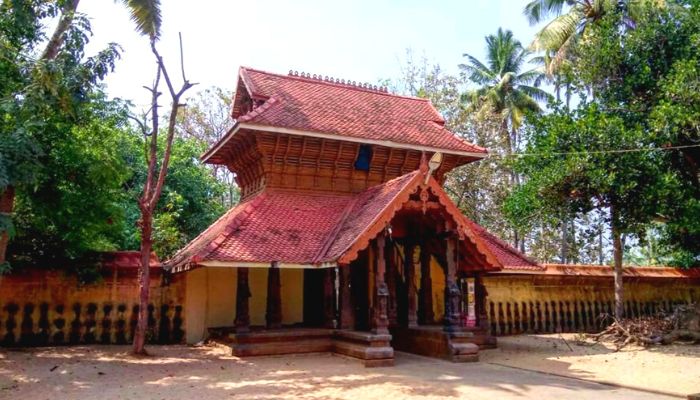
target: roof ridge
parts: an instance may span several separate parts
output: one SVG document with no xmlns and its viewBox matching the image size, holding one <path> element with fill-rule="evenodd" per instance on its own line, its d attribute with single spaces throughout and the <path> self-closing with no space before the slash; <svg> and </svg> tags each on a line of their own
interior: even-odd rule
<svg viewBox="0 0 700 400">
<path fill-rule="evenodd" d="M 245 122 L 252 121 L 256 117 L 260 115 L 269 109 L 276 104 L 282 102 L 274 95 L 272 95 L 259 106 L 253 109 L 247 113 L 237 118 L 236 121 Z"/>
<path fill-rule="evenodd" d="M 334 242 L 337 238 L 339 233 L 352 210 L 356 204 L 359 196 L 353 196 L 351 200 L 347 204 L 343 213 L 334 227 L 333 231 L 328 235 L 320 249 L 317 255 L 313 258 L 312 262 L 317 263 L 321 261 L 324 257 Z"/>
<path fill-rule="evenodd" d="M 310 77 L 298 76 L 286 74 L 282 74 L 263 70 L 242 66 L 239 68 L 246 71 L 251 71 L 274 76 L 282 78 L 310 83 L 322 84 L 324 85 L 347 89 L 351 89 L 364 92 L 369 93 L 391 97 L 430 103 L 429 99 L 412 96 L 403 95 L 366 88 L 349 84 L 332 82 L 316 79 Z"/>
</svg>

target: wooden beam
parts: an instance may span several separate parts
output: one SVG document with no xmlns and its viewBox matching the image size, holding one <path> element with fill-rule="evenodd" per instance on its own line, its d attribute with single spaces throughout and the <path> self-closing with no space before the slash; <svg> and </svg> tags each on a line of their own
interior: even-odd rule
<svg viewBox="0 0 700 400">
<path fill-rule="evenodd" d="M 395 249 L 392 240 L 385 240 L 386 243 L 385 248 L 386 269 L 385 276 L 385 280 L 388 291 L 388 307 L 387 314 L 390 326 L 397 326 L 397 295 L 396 278 L 397 270 Z"/>
<path fill-rule="evenodd" d="M 457 255 L 456 251 L 457 241 L 457 237 L 448 237 L 446 247 L 446 275 L 445 290 L 444 299 L 445 303 L 444 330 L 447 332 L 452 332 L 458 330 L 460 325 L 460 291 L 457 285 L 456 278 L 456 259 Z"/>
<path fill-rule="evenodd" d="M 431 270 L 430 266 L 431 256 L 424 242 L 420 247 L 421 278 L 420 293 L 419 321 L 421 325 L 428 325 L 434 323 L 434 315 L 432 301 L 432 289 Z"/>
<path fill-rule="evenodd" d="M 372 332 L 376 334 L 388 334 L 388 318 L 387 313 L 389 292 L 385 280 L 386 263 L 384 251 L 385 245 L 385 239 L 383 231 L 374 241 L 376 258 L 375 267 L 375 295 L 373 307 Z"/>
<path fill-rule="evenodd" d="M 416 327 L 418 326 L 417 309 L 417 291 L 415 279 L 415 267 L 414 260 L 415 246 L 411 243 L 407 242 L 404 247 L 405 254 L 404 255 L 404 265 L 407 289 L 407 311 L 408 315 L 407 319 L 409 328 Z"/>
<path fill-rule="evenodd" d="M 278 262 L 273 262 L 268 270 L 267 300 L 266 315 L 266 326 L 270 329 L 276 329 L 281 328 L 282 324 L 281 295 L 280 271 Z"/>
<path fill-rule="evenodd" d="M 355 324 L 354 315 L 354 311 L 351 293 L 351 286 L 350 265 L 339 265 L 340 281 L 340 329 L 353 329 Z"/>
<path fill-rule="evenodd" d="M 249 287 L 248 276 L 249 268 L 237 268 L 237 279 L 236 302 L 236 314 L 234 322 L 235 328 L 237 333 L 244 333 L 249 332 L 250 323 L 249 304 L 249 299 L 251 295 Z"/>
</svg>

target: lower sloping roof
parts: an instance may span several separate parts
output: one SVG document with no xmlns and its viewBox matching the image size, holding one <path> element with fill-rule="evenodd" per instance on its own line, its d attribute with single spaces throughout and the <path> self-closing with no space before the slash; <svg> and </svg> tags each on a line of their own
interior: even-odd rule
<svg viewBox="0 0 700 400">
<path fill-rule="evenodd" d="M 273 262 L 299 267 L 332 266 L 338 264 L 346 264 L 353 260 L 385 226 L 417 190 L 422 187 L 436 196 L 446 211 L 456 222 L 461 235 L 470 241 L 491 269 L 498 269 L 507 264 L 527 265 L 534 268 L 538 265 L 503 243 L 497 240 L 484 229 L 463 216 L 434 178 L 424 183 L 424 174 L 418 170 L 355 194 L 327 194 L 315 192 L 274 189 L 269 189 L 234 207 L 164 264 L 165 268 L 176 272 L 199 266 L 244 266 L 252 264 L 268 265 Z"/>
</svg>

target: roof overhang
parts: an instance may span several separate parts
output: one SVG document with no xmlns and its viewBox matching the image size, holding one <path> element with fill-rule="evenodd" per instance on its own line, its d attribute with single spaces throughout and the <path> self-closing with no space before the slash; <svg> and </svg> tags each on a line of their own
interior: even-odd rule
<svg viewBox="0 0 700 400">
<path fill-rule="evenodd" d="M 260 262 L 249 262 L 227 261 L 201 261 L 203 262 L 191 263 L 169 269 L 173 273 L 183 272 L 201 267 L 220 268 L 271 268 L 272 262 L 268 263 Z M 323 262 L 318 264 L 300 263 L 281 263 L 277 263 L 277 268 L 284 269 L 318 269 L 333 268 L 337 267 L 337 264 L 333 262 Z"/>
<path fill-rule="evenodd" d="M 452 150 L 428 146 L 401 143 L 387 140 L 366 139 L 340 134 L 307 131 L 280 127 L 262 125 L 243 122 L 236 122 L 232 128 L 211 148 L 200 157 L 201 161 L 205 163 L 235 136 L 237 132 L 243 129 L 247 130 L 279 133 L 297 136 L 309 137 L 366 144 L 373 144 L 386 147 L 393 148 L 409 149 L 419 151 L 448 154 L 474 158 L 484 158 L 489 154 L 486 152 L 473 152 Z"/>
</svg>

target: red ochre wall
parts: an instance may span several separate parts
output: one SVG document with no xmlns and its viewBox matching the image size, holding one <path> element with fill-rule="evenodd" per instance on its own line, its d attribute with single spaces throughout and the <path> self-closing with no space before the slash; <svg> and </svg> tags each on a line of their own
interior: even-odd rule
<svg viewBox="0 0 700 400">
<path fill-rule="evenodd" d="M 59 271 L 31 269 L 0 276 L 0 346 L 26 346 L 94 343 L 130 343 L 135 325 L 135 307 L 138 303 L 136 267 L 106 268 L 100 281 L 89 285 L 79 285 L 75 277 Z M 597 315 L 612 312 L 612 277 L 588 276 L 562 276 L 533 273 L 486 275 L 484 282 L 488 295 L 486 302 L 490 328 L 495 336 L 527 332 L 569 332 L 598 330 L 602 324 Z M 235 312 L 235 268 L 202 268 L 175 275 L 164 274 L 159 268 L 151 268 L 151 297 L 149 339 L 153 343 L 193 343 L 207 338 L 207 327 L 232 325 Z M 649 315 L 668 308 L 674 304 L 700 301 L 700 278 L 628 278 L 625 283 L 625 305 L 629 316 Z M 281 273 L 284 324 L 294 324 L 302 321 L 303 275 L 302 270 L 285 270 Z M 264 325 L 266 269 L 255 269 L 251 275 L 251 318 L 254 325 Z M 439 270 L 433 272 L 433 293 L 442 294 Z M 442 299 L 438 295 L 433 302 L 441 304 Z"/>
<path fill-rule="evenodd" d="M 26 269 L 6 275 L 0 275 L 0 346 L 18 345 L 23 346 L 95 343 L 130 343 L 136 323 L 138 299 L 137 268 L 104 268 L 100 281 L 86 285 L 80 285 L 75 277 L 62 272 L 39 269 Z M 182 342 L 184 337 L 184 277 L 178 276 L 165 277 L 161 268 L 151 268 L 151 274 L 148 341 L 152 343 L 167 343 Z"/>
</svg>

